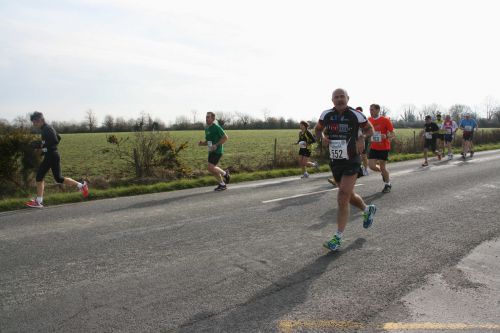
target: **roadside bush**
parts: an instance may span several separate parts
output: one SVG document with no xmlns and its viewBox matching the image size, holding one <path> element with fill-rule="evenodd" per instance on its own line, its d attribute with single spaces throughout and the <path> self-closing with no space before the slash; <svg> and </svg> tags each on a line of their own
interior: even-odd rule
<svg viewBox="0 0 500 333">
<path fill-rule="evenodd" d="M 114 146 L 114 148 L 103 150 L 107 153 L 110 152 L 115 154 L 119 158 L 127 162 L 127 168 L 133 167 L 136 178 L 152 178 L 175 174 L 176 177 L 186 175 L 189 171 L 181 161 L 179 153 L 188 147 L 188 143 L 184 142 L 179 145 L 167 134 L 156 131 L 145 131 L 140 129 L 135 132 L 133 137 L 128 137 L 119 139 L 114 135 L 106 136 L 107 142 Z"/>
<path fill-rule="evenodd" d="M 0 136 L 0 197 L 20 193 L 25 194 L 33 182 L 34 174 L 40 162 L 40 154 L 31 147 L 30 143 L 36 139 L 36 136 L 23 129 L 15 129 Z"/>
</svg>

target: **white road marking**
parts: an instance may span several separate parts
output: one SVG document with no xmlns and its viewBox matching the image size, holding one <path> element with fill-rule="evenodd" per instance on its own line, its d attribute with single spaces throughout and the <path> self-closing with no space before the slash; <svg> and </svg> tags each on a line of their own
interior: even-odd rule
<svg viewBox="0 0 500 333">
<path fill-rule="evenodd" d="M 264 203 L 268 203 L 286 200 L 301 197 L 318 194 L 338 190 L 338 188 L 333 188 L 331 189 L 313 192 L 306 193 L 294 195 L 293 196 L 285 197 L 278 198 L 264 201 L 261 202 Z M 356 184 L 355 187 L 357 186 L 361 186 L 364 184 Z"/>
</svg>

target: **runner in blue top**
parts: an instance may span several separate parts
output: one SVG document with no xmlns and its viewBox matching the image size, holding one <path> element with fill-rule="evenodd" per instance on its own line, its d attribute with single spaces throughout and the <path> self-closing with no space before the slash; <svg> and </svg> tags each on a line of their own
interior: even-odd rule
<svg viewBox="0 0 500 333">
<path fill-rule="evenodd" d="M 463 131 L 462 154 L 462 158 L 465 160 L 467 154 L 470 150 L 470 157 L 473 157 L 474 153 L 473 146 L 473 141 L 472 143 L 474 131 L 476 131 L 478 127 L 476 120 L 472 118 L 469 113 L 466 113 L 464 118 L 460 121 L 459 128 Z"/>
</svg>

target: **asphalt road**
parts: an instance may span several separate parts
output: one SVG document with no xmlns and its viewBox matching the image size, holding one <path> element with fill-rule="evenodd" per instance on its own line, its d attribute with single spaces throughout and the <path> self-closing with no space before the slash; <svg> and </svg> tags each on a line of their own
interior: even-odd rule
<svg viewBox="0 0 500 333">
<path fill-rule="evenodd" d="M 402 325 L 431 322 L 449 331 L 455 330 L 451 324 L 474 324 L 461 332 L 500 332 L 500 223 L 499 218 L 500 186 L 500 151 L 477 153 L 472 160 L 432 161 L 430 167 L 422 168 L 419 160 L 391 164 L 393 191 L 388 194 L 380 194 L 383 184 L 379 175 L 371 174 L 358 180 L 356 190 L 365 200 L 379 206 L 373 228 L 363 230 L 360 213 L 353 206 L 342 251 L 331 254 L 320 245 L 335 232 L 337 190 L 326 182 L 327 173 L 301 180 L 297 177 L 230 185 L 227 191 L 215 194 L 213 187 L 48 207 L 42 210 L 25 210 L 0 214 L 0 332 L 314 332 L 431 331 L 436 327 Z"/>
</svg>

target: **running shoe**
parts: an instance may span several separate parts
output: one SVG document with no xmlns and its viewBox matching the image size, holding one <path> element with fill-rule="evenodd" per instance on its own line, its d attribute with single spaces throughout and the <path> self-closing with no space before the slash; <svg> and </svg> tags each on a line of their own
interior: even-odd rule
<svg viewBox="0 0 500 333">
<path fill-rule="evenodd" d="M 227 189 L 227 186 L 225 185 L 220 184 L 213 190 L 216 191 L 223 191 Z"/>
<path fill-rule="evenodd" d="M 462 155 L 462 159 L 465 160 L 466 158 L 465 153 L 463 152 L 460 154 Z"/>
<path fill-rule="evenodd" d="M 331 184 L 335 187 L 338 185 L 336 184 L 334 178 L 328 178 L 328 182 Z"/>
<path fill-rule="evenodd" d="M 310 175 L 306 172 L 300 177 L 303 178 L 308 178 L 309 176 Z"/>
<path fill-rule="evenodd" d="M 453 155 L 452 154 L 448 154 L 448 160 L 449 160 L 453 159 Z"/>
<path fill-rule="evenodd" d="M 439 161 L 440 160 L 442 159 L 442 154 L 441 153 L 437 153 L 437 157 Z"/>
<path fill-rule="evenodd" d="M 428 162 L 426 160 L 423 164 L 422 162 L 422 167 L 428 166 Z"/>
<path fill-rule="evenodd" d="M 230 182 L 231 176 L 228 169 L 225 170 L 225 175 L 223 176 L 224 180 L 225 183 L 228 184 Z"/>
<path fill-rule="evenodd" d="M 340 238 L 336 235 L 334 235 L 332 239 L 328 241 L 323 243 L 323 247 L 324 247 L 331 251 L 338 251 L 341 246 L 341 238 Z"/>
<path fill-rule="evenodd" d="M 43 208 L 44 206 L 34 199 L 31 200 L 25 203 L 25 205 L 31 208 Z"/>
<path fill-rule="evenodd" d="M 365 228 L 369 228 L 373 223 L 374 217 L 376 213 L 377 209 L 375 205 L 368 205 L 367 208 L 368 208 L 368 212 L 363 212 L 363 227 Z"/>
<path fill-rule="evenodd" d="M 82 188 L 80 190 L 82 193 L 83 198 L 87 198 L 89 194 L 89 190 L 88 183 L 85 181 L 84 180 Z"/>
<path fill-rule="evenodd" d="M 387 193 L 391 192 L 392 186 L 391 184 L 385 184 L 384 189 L 383 187 L 382 193 Z"/>
<path fill-rule="evenodd" d="M 470 157 L 472 158 L 474 154 L 474 151 L 470 151 Z"/>
</svg>

